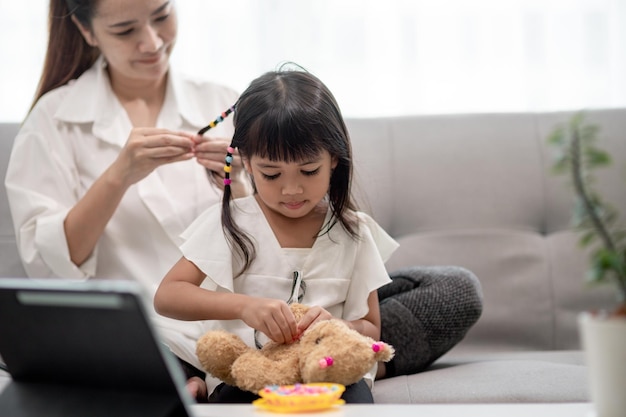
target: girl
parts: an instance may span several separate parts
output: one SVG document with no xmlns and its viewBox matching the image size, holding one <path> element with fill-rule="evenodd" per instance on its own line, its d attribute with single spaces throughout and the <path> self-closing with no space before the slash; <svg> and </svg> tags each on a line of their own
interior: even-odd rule
<svg viewBox="0 0 626 417">
<path fill-rule="evenodd" d="M 222 327 L 239 335 L 251 346 L 263 344 L 263 335 L 279 343 L 291 343 L 313 323 L 334 317 L 344 319 L 350 327 L 376 340 L 380 339 L 381 325 L 377 289 L 390 281 L 383 263 L 398 246 L 369 216 L 356 210 L 351 195 L 352 156 L 348 133 L 334 97 L 319 79 L 304 71 L 287 70 L 267 73 L 253 81 L 237 102 L 234 119 L 235 131 L 229 152 L 237 148 L 253 184 L 254 195 L 231 201 L 230 180 L 227 175 L 222 206 L 214 206 L 203 213 L 185 232 L 182 257 L 164 278 L 155 296 L 155 307 L 160 314 L 183 320 L 207 320 L 206 328 Z M 213 400 L 221 402 L 248 402 L 257 397 L 222 384 L 214 393 Z M 363 380 L 347 388 L 343 398 L 349 402 L 373 402 L 368 385 Z M 296 300 L 313 308 L 297 323 L 287 304 Z M 229 173 L 231 157 L 229 153 L 225 171 Z M 368 374 L 369 387 L 373 377 Z"/>
</svg>

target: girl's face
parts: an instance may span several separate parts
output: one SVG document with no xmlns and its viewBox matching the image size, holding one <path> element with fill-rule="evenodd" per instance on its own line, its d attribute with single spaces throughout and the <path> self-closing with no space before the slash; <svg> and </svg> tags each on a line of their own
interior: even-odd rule
<svg viewBox="0 0 626 417">
<path fill-rule="evenodd" d="M 161 0 L 99 0 L 97 4 L 91 30 L 84 27 L 74 20 L 89 45 L 98 47 L 106 59 L 112 80 L 121 81 L 161 81 L 167 72 L 170 55 L 176 40 L 177 24 L 175 9 L 171 1 Z"/>
<path fill-rule="evenodd" d="M 253 178 L 257 192 L 259 202 L 274 212 L 289 218 L 300 218 L 310 213 L 322 200 L 328 192 L 332 171 L 337 165 L 336 159 L 331 157 L 328 151 L 324 150 L 314 158 L 296 162 L 280 162 L 254 156 L 244 162 L 247 171 Z"/>
</svg>

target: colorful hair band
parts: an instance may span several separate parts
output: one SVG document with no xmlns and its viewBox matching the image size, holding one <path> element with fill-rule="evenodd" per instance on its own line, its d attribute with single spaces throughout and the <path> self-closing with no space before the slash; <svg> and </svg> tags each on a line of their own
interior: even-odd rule
<svg viewBox="0 0 626 417">
<path fill-rule="evenodd" d="M 235 105 L 234 105 L 225 111 L 213 121 L 211 122 L 206 126 L 198 131 L 198 135 L 202 135 L 222 121 L 235 110 Z"/>
<path fill-rule="evenodd" d="M 224 171 L 225 172 L 224 183 L 225 186 L 229 186 L 231 184 L 230 173 L 232 170 L 231 164 L 233 160 L 234 147 L 230 146 L 228 147 L 227 148 L 227 154 L 225 158 L 225 162 Z"/>
<path fill-rule="evenodd" d="M 199 130 L 197 134 L 201 136 L 209 130 L 214 127 L 221 122 L 233 112 L 235 111 L 235 105 L 233 105 L 205 127 Z M 231 165 L 233 158 L 232 154 L 235 150 L 229 146 L 227 150 L 228 151 L 227 155 L 225 159 L 226 165 L 224 168 L 225 174 L 224 185 L 231 185 L 230 173 L 232 169 Z"/>
</svg>

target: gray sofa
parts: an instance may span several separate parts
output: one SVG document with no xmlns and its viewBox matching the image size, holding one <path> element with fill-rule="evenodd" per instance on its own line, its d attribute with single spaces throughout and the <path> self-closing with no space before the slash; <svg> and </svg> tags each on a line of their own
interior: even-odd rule
<svg viewBox="0 0 626 417">
<path fill-rule="evenodd" d="M 552 150 L 546 146 L 545 138 L 556 124 L 564 122 L 572 115 L 568 112 L 550 113 L 480 114 L 425 116 L 348 120 L 354 148 L 356 171 L 356 190 L 363 206 L 402 245 L 387 264 L 390 271 L 413 265 L 454 265 L 468 268 L 480 278 L 484 299 L 483 315 L 463 341 L 424 372 L 377 381 L 374 388 L 375 400 L 380 403 L 579 402 L 589 400 L 584 356 L 580 349 L 576 318 L 581 310 L 612 305 L 614 300 L 606 287 L 587 288 L 584 284 L 586 258 L 577 245 L 577 237 L 569 228 L 572 194 L 564 178 L 551 175 Z M 599 184 L 609 200 L 626 214 L 626 109 L 588 111 L 588 118 L 602 127 L 601 145 L 614 153 L 614 168 L 598 174 Z M 18 258 L 6 198 L 3 188 L 0 197 L 0 277 L 24 275 Z M 0 171 L 5 172 L 11 144 L 18 125 L 0 125 Z M 38 168 L 25 165 L 25 170 Z"/>
</svg>

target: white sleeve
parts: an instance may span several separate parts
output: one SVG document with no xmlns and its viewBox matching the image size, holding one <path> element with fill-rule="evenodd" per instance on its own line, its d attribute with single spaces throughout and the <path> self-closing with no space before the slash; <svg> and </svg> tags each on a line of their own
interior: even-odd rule
<svg viewBox="0 0 626 417">
<path fill-rule="evenodd" d="M 185 231 L 181 236 L 185 242 L 180 246 L 184 257 L 193 263 L 203 272 L 207 275 L 207 279 L 203 282 L 202 287 L 216 291 L 218 287 L 234 293 L 232 253 L 222 229 L 221 222 L 221 202 L 204 211 Z"/>
<path fill-rule="evenodd" d="M 68 211 L 77 203 L 79 182 L 71 152 L 67 144 L 63 141 L 52 117 L 43 110 L 35 108 L 16 137 L 9 162 L 5 180 L 6 189 L 14 225 L 19 252 L 27 274 L 31 277 L 58 277 L 78 279 L 84 279 L 95 274 L 95 254 L 79 268 L 71 261 L 63 224 Z"/>
<path fill-rule="evenodd" d="M 359 319 L 366 315 L 368 311 L 367 299 L 371 292 L 391 281 L 386 269 L 384 263 L 399 246 L 372 218 L 363 213 L 359 213 L 360 233 L 350 285 L 344 306 L 344 319 L 349 320 Z"/>
<path fill-rule="evenodd" d="M 369 231 L 383 262 L 387 261 L 399 246 L 399 244 L 373 219 L 365 213 L 359 212 L 359 218 Z"/>
</svg>

